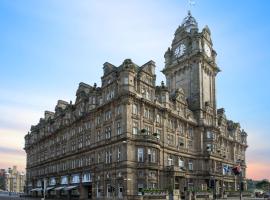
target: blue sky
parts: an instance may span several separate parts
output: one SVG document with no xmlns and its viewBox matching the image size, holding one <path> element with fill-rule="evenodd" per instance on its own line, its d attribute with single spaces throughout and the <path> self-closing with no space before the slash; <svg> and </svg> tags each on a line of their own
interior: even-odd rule
<svg viewBox="0 0 270 200">
<path fill-rule="evenodd" d="M 16 154 L 14 149 L 21 150 L 24 142 L 23 138 L 29 129 L 31 124 L 36 124 L 43 115 L 44 110 L 53 110 L 58 99 L 68 100 L 74 100 L 79 81 L 91 84 L 95 82 L 100 83 L 103 63 L 107 61 L 117 66 L 121 64 L 125 58 L 130 58 L 140 66 L 150 60 L 154 60 L 157 65 L 157 84 L 165 78 L 160 72 L 164 66 L 164 53 L 171 43 L 175 31 L 187 13 L 188 5 L 187 0 L 116 0 L 112 1 L 104 0 L 82 0 L 78 1 L 64 0 L 23 0 L 0 0 L 0 7 L 0 104 L 0 139 L 5 142 L 0 144 L 0 150 L 1 156 L 10 158 L 8 162 L 0 162 L 0 168 L 15 163 L 19 158 L 23 169 L 24 158 L 22 154 Z M 222 0 L 218 1 L 210 0 L 197 0 L 196 5 L 191 8 L 193 15 L 197 20 L 201 29 L 207 24 L 211 30 L 214 47 L 218 54 L 217 62 L 222 71 L 217 78 L 217 95 L 218 107 L 224 107 L 228 118 L 240 122 L 242 127 L 248 132 L 249 150 L 248 148 L 249 173 L 251 177 L 260 178 L 270 176 L 270 170 L 266 168 L 270 163 L 269 131 L 270 127 L 269 113 L 270 108 L 269 97 L 270 49 L 269 44 L 270 26 L 269 19 L 270 2 L 266 0 L 257 1 L 251 0 Z M 261 175 L 254 175 L 255 167 L 260 167 Z"/>
</svg>

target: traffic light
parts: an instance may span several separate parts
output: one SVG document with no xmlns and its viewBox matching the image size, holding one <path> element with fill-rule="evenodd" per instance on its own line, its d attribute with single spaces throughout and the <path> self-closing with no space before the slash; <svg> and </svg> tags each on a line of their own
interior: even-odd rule
<svg viewBox="0 0 270 200">
<path fill-rule="evenodd" d="M 239 164 L 238 166 L 236 166 L 232 168 L 232 172 L 236 175 L 239 175 L 241 173 L 241 169 Z"/>
</svg>

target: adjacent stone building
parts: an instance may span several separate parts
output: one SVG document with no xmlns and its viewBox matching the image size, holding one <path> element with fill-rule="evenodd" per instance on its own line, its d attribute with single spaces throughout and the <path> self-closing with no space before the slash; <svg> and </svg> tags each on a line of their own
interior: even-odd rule
<svg viewBox="0 0 270 200">
<path fill-rule="evenodd" d="M 5 173 L 6 173 L 5 169 L 0 169 L 0 191 L 5 190 Z"/>
<path fill-rule="evenodd" d="M 7 191 L 11 192 L 22 193 L 24 192 L 25 182 L 25 174 L 22 172 L 20 172 L 18 171 L 16 166 L 13 166 L 13 168 L 9 168 L 4 174 L 4 190 Z"/>
<path fill-rule="evenodd" d="M 213 47 L 210 30 L 207 26 L 200 32 L 196 20 L 189 14 L 177 29 L 170 48 L 165 53 L 165 67 L 162 71 L 166 77 L 166 84 L 156 85 L 155 63 L 150 61 L 140 67 L 127 58 L 119 67 L 107 62 L 103 66 L 104 72 L 101 86 L 80 83 L 76 95 L 75 103 L 59 100 L 53 112 L 45 111 L 45 115 L 30 131 L 25 137 L 25 150 L 27 154 L 27 191 L 34 195 L 41 195 L 45 183 L 46 187 L 46 194 L 52 197 L 67 196 L 77 198 L 104 199 L 133 199 L 137 195 L 141 195 L 145 189 L 158 189 L 170 191 L 177 191 L 183 194 L 188 190 L 202 191 L 209 189 L 213 181 L 217 194 L 222 194 L 226 191 L 238 189 L 238 181 L 230 169 L 239 162 L 242 167 L 242 173 L 244 180 L 246 171 L 245 154 L 247 146 L 247 133 L 241 129 L 239 124 L 227 119 L 223 108 L 217 110 L 215 77 L 220 70 L 216 64 L 216 53 Z"/>
</svg>

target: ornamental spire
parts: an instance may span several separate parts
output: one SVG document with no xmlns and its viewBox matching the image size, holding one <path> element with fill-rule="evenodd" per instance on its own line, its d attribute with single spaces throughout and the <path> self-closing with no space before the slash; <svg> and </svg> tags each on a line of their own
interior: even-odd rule
<svg viewBox="0 0 270 200">
<path fill-rule="evenodd" d="M 194 28 L 198 28 L 198 24 L 194 17 L 191 15 L 191 11 L 189 9 L 188 14 L 184 19 L 181 26 L 188 32 L 190 32 L 190 30 Z"/>
</svg>

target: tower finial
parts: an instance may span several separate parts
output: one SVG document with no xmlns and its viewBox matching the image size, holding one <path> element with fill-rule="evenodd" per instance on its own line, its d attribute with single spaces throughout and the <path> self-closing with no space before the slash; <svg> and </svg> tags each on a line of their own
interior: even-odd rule
<svg viewBox="0 0 270 200">
<path fill-rule="evenodd" d="M 194 6 L 195 5 L 195 1 L 193 0 L 188 0 L 188 2 L 190 6 Z"/>
</svg>

